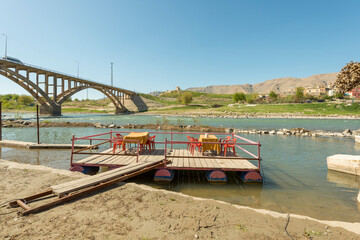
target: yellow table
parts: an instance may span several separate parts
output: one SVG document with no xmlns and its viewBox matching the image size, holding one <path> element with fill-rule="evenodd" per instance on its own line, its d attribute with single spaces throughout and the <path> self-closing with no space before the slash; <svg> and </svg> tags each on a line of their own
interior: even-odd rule
<svg viewBox="0 0 360 240">
<path fill-rule="evenodd" d="M 125 136 L 124 137 L 123 146 L 126 143 L 133 143 L 137 144 L 137 142 L 129 141 L 126 140 L 136 140 L 140 141 L 140 144 L 143 145 L 149 140 L 149 132 L 131 132 L 129 135 Z"/>
<path fill-rule="evenodd" d="M 207 150 L 213 150 L 217 151 L 217 154 L 219 154 L 221 149 L 220 144 L 202 144 L 202 146 L 203 152 Z M 206 138 L 205 135 L 200 135 L 199 142 L 218 142 L 218 138 L 214 135 L 208 135 Z"/>
</svg>

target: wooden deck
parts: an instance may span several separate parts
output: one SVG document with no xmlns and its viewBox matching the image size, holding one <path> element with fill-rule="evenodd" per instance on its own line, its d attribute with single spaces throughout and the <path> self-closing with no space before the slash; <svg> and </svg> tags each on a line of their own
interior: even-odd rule
<svg viewBox="0 0 360 240">
<path fill-rule="evenodd" d="M 167 151 L 167 160 L 172 161 L 166 165 L 169 169 L 198 170 L 209 170 L 220 169 L 228 171 L 238 171 L 255 170 L 259 168 L 247 160 L 241 159 L 235 159 L 230 155 L 225 159 L 218 156 L 202 156 L 197 150 L 193 156 L 187 149 L 173 149 Z M 74 163 L 74 165 L 91 166 L 124 166 L 136 163 L 138 157 L 134 156 L 125 155 L 123 151 L 117 150 L 116 154 L 112 155 L 93 155 L 83 159 Z M 143 150 L 138 160 L 140 162 L 154 162 L 166 159 L 165 158 L 164 149 L 157 149 L 150 152 L 147 150 Z M 112 147 L 101 153 L 112 154 Z"/>
</svg>

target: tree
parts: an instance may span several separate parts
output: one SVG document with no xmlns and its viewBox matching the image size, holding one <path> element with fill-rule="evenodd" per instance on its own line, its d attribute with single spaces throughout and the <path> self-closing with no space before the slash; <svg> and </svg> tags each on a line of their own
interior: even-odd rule
<svg viewBox="0 0 360 240">
<path fill-rule="evenodd" d="M 12 100 L 17 101 L 18 101 L 19 95 L 17 94 L 13 94 L 12 96 Z"/>
<path fill-rule="evenodd" d="M 298 87 L 296 88 L 295 97 L 297 102 L 301 102 L 304 98 L 304 88 L 302 87 Z"/>
<path fill-rule="evenodd" d="M 22 96 L 19 96 L 18 101 L 19 103 L 24 105 L 28 105 L 32 104 L 34 100 L 33 99 L 31 96 L 24 95 L 20 95 Z"/>
<path fill-rule="evenodd" d="M 238 92 L 234 94 L 233 93 L 233 98 L 232 96 L 234 103 L 239 102 L 244 102 L 246 99 L 246 95 L 242 92 Z"/>
<path fill-rule="evenodd" d="M 181 103 L 187 105 L 193 100 L 192 95 L 190 92 L 184 92 L 186 93 L 182 93 L 181 96 Z"/>
<path fill-rule="evenodd" d="M 246 95 L 246 102 L 250 104 L 254 103 L 258 98 L 259 95 L 256 93 L 252 93 L 254 94 L 250 94 Z"/>
<path fill-rule="evenodd" d="M 352 62 L 348 63 L 345 67 L 344 66 L 338 75 L 336 82 L 334 84 L 338 91 L 336 92 L 342 93 L 342 94 L 353 89 L 360 85 L 360 63 L 351 61 Z"/>
<path fill-rule="evenodd" d="M 273 90 L 272 90 L 269 95 L 269 96 L 272 100 L 276 100 L 278 96 Z"/>
</svg>

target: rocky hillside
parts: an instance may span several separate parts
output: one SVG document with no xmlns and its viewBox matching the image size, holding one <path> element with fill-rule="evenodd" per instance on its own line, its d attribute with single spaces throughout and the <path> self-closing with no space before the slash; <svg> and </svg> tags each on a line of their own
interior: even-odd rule
<svg viewBox="0 0 360 240">
<path fill-rule="evenodd" d="M 260 83 L 255 84 L 231 85 L 222 85 L 190 88 L 186 90 L 192 91 L 203 92 L 207 93 L 228 94 L 232 94 L 237 92 L 252 93 L 260 93 L 268 94 L 272 90 L 276 92 L 276 93 L 283 92 L 290 89 L 292 87 L 310 87 L 326 83 L 328 85 L 335 83 L 338 73 L 328 73 L 326 74 L 319 74 L 304 78 L 294 78 L 290 77 L 273 79 Z"/>
</svg>

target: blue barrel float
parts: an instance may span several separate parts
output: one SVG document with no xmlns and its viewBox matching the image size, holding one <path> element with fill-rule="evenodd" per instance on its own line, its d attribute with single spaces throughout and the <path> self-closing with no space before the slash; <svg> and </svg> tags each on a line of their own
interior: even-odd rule
<svg viewBox="0 0 360 240">
<path fill-rule="evenodd" d="M 69 169 L 70 171 L 79 172 L 86 174 L 92 175 L 96 174 L 99 170 L 99 167 L 95 166 L 82 166 L 77 165 L 73 166 Z"/>
<path fill-rule="evenodd" d="M 173 180 L 174 176 L 174 171 L 170 169 L 162 168 L 157 170 L 154 175 L 154 181 L 159 182 L 169 182 Z"/>
<path fill-rule="evenodd" d="M 212 170 L 214 171 L 210 171 L 206 173 L 206 177 L 209 182 L 215 182 L 219 183 L 223 182 L 221 183 L 227 182 L 227 177 L 225 173 L 225 172 L 218 170 Z"/>
<path fill-rule="evenodd" d="M 261 174 L 257 171 L 241 171 L 243 172 L 238 172 L 238 174 L 241 180 L 245 183 L 262 183 L 263 181 Z"/>
</svg>

